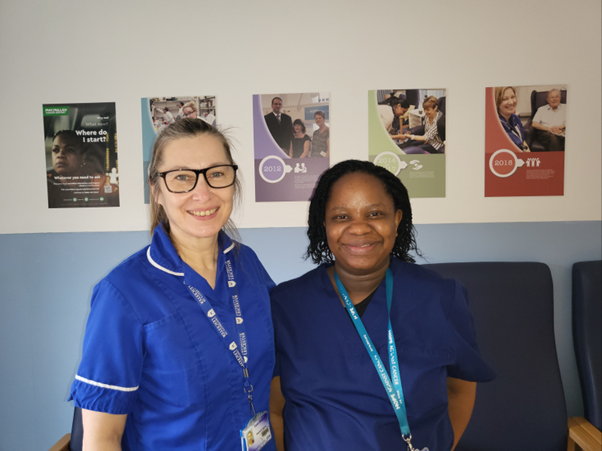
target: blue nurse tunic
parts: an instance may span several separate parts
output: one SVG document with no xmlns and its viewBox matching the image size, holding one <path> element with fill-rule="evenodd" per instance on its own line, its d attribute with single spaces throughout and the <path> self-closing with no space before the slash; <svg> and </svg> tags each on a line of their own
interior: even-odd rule
<svg viewBox="0 0 602 451">
<path fill-rule="evenodd" d="M 357 451 L 407 449 L 401 437 L 399 423 L 376 370 L 351 320 L 336 293 L 326 271 L 327 265 L 323 265 L 297 279 L 281 284 L 271 292 L 276 344 L 276 359 L 275 376 L 280 376 L 282 392 L 286 401 L 283 413 L 287 451 L 297 451 L 315 449 Z M 476 342 L 473 324 L 463 288 L 457 281 L 443 279 L 431 271 L 393 258 L 391 264 L 394 281 L 391 321 L 396 343 L 408 419 L 415 447 L 440 451 L 452 449 L 453 433 L 447 409 L 447 376 L 472 381 L 489 381 L 495 374 L 482 359 Z M 390 375 L 387 347 L 387 312 L 385 283 L 384 279 L 361 318 Z"/>
<path fill-rule="evenodd" d="M 215 290 L 197 273 L 182 261 L 162 227 L 155 228 L 151 245 L 125 260 L 95 287 L 84 339 L 83 357 L 70 393 L 75 405 L 88 410 L 128 415 L 122 445 L 124 450 L 235 450 L 241 448 L 239 431 L 249 419 L 249 403 L 243 388 L 243 371 L 190 291 L 188 285 L 197 289 L 208 299 L 227 332 L 236 336 L 235 315 L 225 267 L 225 259 L 231 259 L 245 326 L 248 346 L 248 364 L 256 411 L 268 411 L 270 382 L 274 366 L 273 333 L 268 294 L 275 285 L 251 249 L 241 244 L 237 249 L 224 233 L 220 234 Z M 265 449 L 274 450 L 273 440 Z"/>
</svg>

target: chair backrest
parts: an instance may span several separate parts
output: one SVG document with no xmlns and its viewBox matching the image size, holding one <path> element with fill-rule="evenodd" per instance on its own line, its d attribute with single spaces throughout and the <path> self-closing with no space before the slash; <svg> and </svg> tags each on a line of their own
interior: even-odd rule
<svg viewBox="0 0 602 451">
<path fill-rule="evenodd" d="M 423 265 L 446 277 L 459 279 L 467 288 L 470 305 L 474 318 L 478 341 L 484 358 L 498 374 L 495 381 L 478 385 L 476 402 L 471 421 L 458 446 L 456 451 L 525 451 L 529 450 L 564 451 L 567 446 L 567 413 L 556 350 L 554 334 L 552 278 L 548 266 L 541 263 L 484 262 L 480 263 L 456 263 Z"/>
<path fill-rule="evenodd" d="M 446 97 L 444 96 L 445 97 L 440 97 L 438 100 L 438 110 L 442 112 L 444 114 L 446 114 Z"/>
<path fill-rule="evenodd" d="M 540 91 L 532 90 L 530 99 L 531 103 L 531 119 L 533 118 L 538 108 L 542 106 L 547 104 L 547 97 L 548 91 Z M 567 90 L 561 90 L 561 103 L 566 105 L 567 99 Z"/>
<path fill-rule="evenodd" d="M 69 447 L 69 451 L 82 451 L 83 443 L 83 432 L 82 415 L 81 408 L 75 406 L 72 425 L 71 436 Z"/>
<path fill-rule="evenodd" d="M 578 369 L 582 388 L 583 400 L 586 419 L 601 431 L 602 427 L 602 365 L 601 361 L 602 347 L 602 335 L 601 331 L 602 317 L 602 261 L 577 262 L 573 266 L 573 303 L 572 307 L 573 337 Z"/>
</svg>

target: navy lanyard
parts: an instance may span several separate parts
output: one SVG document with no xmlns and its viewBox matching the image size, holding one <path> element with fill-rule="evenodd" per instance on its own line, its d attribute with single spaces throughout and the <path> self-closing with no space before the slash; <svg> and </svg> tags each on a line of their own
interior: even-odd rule
<svg viewBox="0 0 602 451">
<path fill-rule="evenodd" d="M 390 377 L 357 312 L 343 284 L 335 270 L 335 279 L 338 290 L 344 301 L 345 306 L 362 341 L 371 358 L 389 398 L 399 422 L 400 427 L 403 440 L 407 443 L 409 451 L 414 451 L 411 441 L 411 435 L 408 422 L 399 370 L 399 366 L 395 342 L 390 317 L 390 313 L 392 301 L 393 283 L 393 276 L 390 268 L 386 269 L 386 289 L 388 320 L 388 348 L 391 373 Z"/>
<path fill-rule="evenodd" d="M 226 329 L 221 322 L 208 299 L 205 298 L 200 291 L 193 287 L 188 285 L 189 290 L 193 296 L 199 303 L 208 318 L 214 326 L 214 329 L 221 338 L 226 347 L 231 351 L 235 359 L 242 368 L 244 380 L 243 385 L 245 393 L 247 394 L 250 406 L 250 416 L 255 416 L 255 411 L 252 394 L 253 387 L 250 381 L 249 372 L 247 364 L 248 360 L 248 351 L 245 327 L 238 295 L 238 289 L 234 277 L 231 260 L 228 258 L 225 262 L 225 266 L 228 279 L 228 285 L 231 296 L 235 314 L 236 329 L 238 334 L 239 343 L 231 339 Z"/>
</svg>

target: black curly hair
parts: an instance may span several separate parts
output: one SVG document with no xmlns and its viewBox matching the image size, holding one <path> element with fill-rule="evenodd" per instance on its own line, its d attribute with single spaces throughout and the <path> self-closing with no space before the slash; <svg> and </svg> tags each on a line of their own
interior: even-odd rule
<svg viewBox="0 0 602 451">
<path fill-rule="evenodd" d="M 340 178 L 350 173 L 361 172 L 372 176 L 381 181 L 394 202 L 395 210 L 402 210 L 402 219 L 397 230 L 397 236 L 391 254 L 405 261 L 414 262 L 414 258 L 408 253 L 413 250 L 417 255 L 421 255 L 417 247 L 415 236 L 415 228 L 413 227 L 411 206 L 407 190 L 400 180 L 388 170 L 367 161 L 353 160 L 347 160 L 337 164 L 322 174 L 313 194 L 309 207 L 308 232 L 309 244 L 305 258 L 311 258 L 317 264 L 334 261 L 334 257 L 328 246 L 325 225 L 325 211 L 332 187 Z"/>
</svg>

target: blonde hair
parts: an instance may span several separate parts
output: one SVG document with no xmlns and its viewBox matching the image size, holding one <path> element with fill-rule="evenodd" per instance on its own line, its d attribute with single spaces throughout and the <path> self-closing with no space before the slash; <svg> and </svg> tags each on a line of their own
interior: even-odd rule
<svg viewBox="0 0 602 451">
<path fill-rule="evenodd" d="M 182 108 L 183 109 L 188 107 L 193 109 L 198 115 L 198 109 L 195 102 L 193 101 L 188 101 L 190 102 L 185 103 Z"/>
<path fill-rule="evenodd" d="M 162 206 L 157 199 L 157 190 L 160 177 L 158 168 L 163 163 L 163 155 L 165 147 L 170 143 L 179 139 L 190 138 L 206 134 L 214 137 L 223 145 L 226 156 L 230 164 L 235 164 L 232 155 L 230 142 L 224 133 L 201 119 L 184 118 L 171 124 L 163 129 L 154 143 L 152 155 L 148 171 L 148 179 L 150 190 L 150 202 L 151 236 L 158 224 L 163 224 L 164 231 L 170 236 L 170 227 L 169 220 Z M 233 222 L 229 218 L 224 228 L 228 231 L 229 235 L 239 240 L 239 235 Z M 235 204 L 238 205 L 241 188 L 240 180 L 236 178 L 234 186 L 234 194 Z"/>
<path fill-rule="evenodd" d="M 507 89 L 511 89 L 514 93 L 516 96 L 516 90 L 514 87 L 510 86 L 505 86 L 501 87 L 496 87 L 495 89 L 495 93 L 496 109 L 499 109 L 499 107 L 502 101 L 504 94 Z"/>
</svg>

